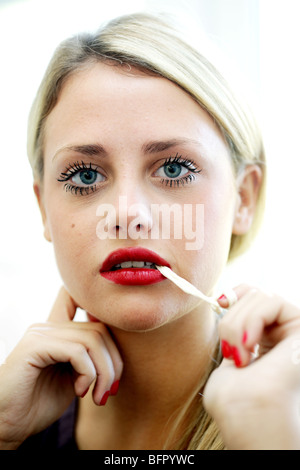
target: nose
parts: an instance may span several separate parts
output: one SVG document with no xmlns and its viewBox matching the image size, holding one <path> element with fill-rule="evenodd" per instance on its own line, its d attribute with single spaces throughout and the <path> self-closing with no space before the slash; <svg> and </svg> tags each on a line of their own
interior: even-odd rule
<svg viewBox="0 0 300 470">
<path fill-rule="evenodd" d="M 153 221 L 151 211 L 151 205 L 144 195 L 131 190 L 131 191 L 125 194 L 119 195 L 116 197 L 113 204 L 102 204 L 97 207 L 97 216 L 101 216 L 102 218 L 97 226 L 97 236 L 101 239 L 130 239 L 134 240 L 141 239 L 146 239 L 150 238 L 151 230 L 153 226 Z"/>
<path fill-rule="evenodd" d="M 118 197 L 116 224 L 111 226 L 111 230 L 117 234 L 119 238 L 129 238 L 134 240 L 139 239 L 148 239 L 153 223 L 150 206 L 145 200 L 142 202 L 136 202 L 132 197 L 128 197 L 128 195 L 123 195 Z"/>
</svg>

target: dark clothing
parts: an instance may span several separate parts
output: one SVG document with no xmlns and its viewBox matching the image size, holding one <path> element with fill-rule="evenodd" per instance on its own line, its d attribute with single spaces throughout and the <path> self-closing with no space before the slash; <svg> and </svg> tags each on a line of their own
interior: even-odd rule
<svg viewBox="0 0 300 470">
<path fill-rule="evenodd" d="M 77 410 L 77 400 L 74 400 L 69 407 L 61 417 L 61 418 L 43 431 L 30 437 L 22 443 L 18 450 L 35 450 L 39 449 L 64 450 L 78 450 L 75 439 L 74 434 Z"/>
</svg>

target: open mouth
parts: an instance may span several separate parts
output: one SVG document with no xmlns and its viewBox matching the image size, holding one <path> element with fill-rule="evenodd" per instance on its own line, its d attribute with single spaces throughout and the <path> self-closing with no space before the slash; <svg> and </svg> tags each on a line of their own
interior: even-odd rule
<svg viewBox="0 0 300 470">
<path fill-rule="evenodd" d="M 169 263 L 154 252 L 140 247 L 132 247 L 130 248 L 120 249 L 110 254 L 104 262 L 100 270 L 100 275 L 108 280 L 120 285 L 144 285 L 153 284 L 167 279 L 157 270 L 156 265 L 166 266 L 170 267 Z"/>
<path fill-rule="evenodd" d="M 140 261 L 126 261 L 112 267 L 111 270 L 111 271 L 115 271 L 121 269 L 139 269 L 143 268 L 148 269 L 157 269 L 155 264 L 150 262 Z"/>
</svg>

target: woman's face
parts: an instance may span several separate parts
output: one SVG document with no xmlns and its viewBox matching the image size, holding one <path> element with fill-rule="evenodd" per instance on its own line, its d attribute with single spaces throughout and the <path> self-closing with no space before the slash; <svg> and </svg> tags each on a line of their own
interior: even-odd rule
<svg viewBox="0 0 300 470">
<path fill-rule="evenodd" d="M 237 192 L 227 147 L 221 134 L 211 118 L 188 94 L 166 79 L 147 75 L 137 71 L 99 63 L 84 69 L 70 77 L 64 86 L 59 99 L 46 121 L 44 148 L 44 181 L 39 189 L 46 238 L 53 242 L 58 266 L 66 287 L 78 305 L 106 324 L 127 330 L 141 331 L 161 326 L 195 310 L 198 300 L 184 294 L 168 280 L 162 280 L 158 272 L 152 270 L 150 265 L 120 265 L 124 262 L 137 261 L 151 263 L 159 262 L 152 253 L 134 250 L 138 248 L 149 250 L 162 258 L 178 274 L 187 279 L 207 294 L 211 292 L 227 260 L 237 203 Z M 172 204 L 177 216 L 172 216 Z M 104 262 L 111 253 L 108 264 Z"/>
</svg>

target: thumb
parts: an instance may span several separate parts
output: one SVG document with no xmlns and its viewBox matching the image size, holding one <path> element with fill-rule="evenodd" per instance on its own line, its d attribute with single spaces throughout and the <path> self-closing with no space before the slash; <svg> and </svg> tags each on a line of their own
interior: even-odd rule
<svg viewBox="0 0 300 470">
<path fill-rule="evenodd" d="M 48 318 L 48 322 L 61 322 L 72 321 L 75 315 L 78 306 L 70 295 L 64 287 L 62 287 L 59 292 L 55 302 Z"/>
</svg>

